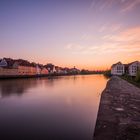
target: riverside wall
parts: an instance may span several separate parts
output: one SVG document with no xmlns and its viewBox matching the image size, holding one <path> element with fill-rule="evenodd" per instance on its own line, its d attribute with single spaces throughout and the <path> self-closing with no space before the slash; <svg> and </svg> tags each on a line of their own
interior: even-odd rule
<svg viewBox="0 0 140 140">
<path fill-rule="evenodd" d="M 106 87 L 101 96 L 100 104 L 96 123 L 93 140 L 140 140 L 140 88 L 138 88 L 117 76 L 113 76 L 108 82 Z"/>
</svg>

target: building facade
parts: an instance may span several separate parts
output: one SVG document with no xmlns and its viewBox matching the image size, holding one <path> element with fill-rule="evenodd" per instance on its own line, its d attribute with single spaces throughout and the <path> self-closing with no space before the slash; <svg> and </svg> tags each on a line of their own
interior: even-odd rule
<svg viewBox="0 0 140 140">
<path fill-rule="evenodd" d="M 13 76 L 18 75 L 18 69 L 10 68 L 6 68 L 0 67 L 0 76 Z"/>
<path fill-rule="evenodd" d="M 130 76 L 136 76 L 138 71 L 139 69 L 140 71 L 140 62 L 138 61 L 134 61 L 134 62 L 127 64 L 123 64 L 120 62 L 117 63 L 112 65 L 111 70 L 111 74 L 114 75 L 121 75 L 126 74 Z"/>
<path fill-rule="evenodd" d="M 42 68 L 41 71 L 40 75 L 41 74 L 42 75 L 46 75 L 50 73 L 48 71 L 47 68 Z"/>
<path fill-rule="evenodd" d="M 125 65 L 120 62 L 117 63 L 112 65 L 111 70 L 111 74 L 114 75 L 123 75 L 125 72 Z"/>
<path fill-rule="evenodd" d="M 0 74 L 1 78 L 3 76 L 27 76 L 42 75 L 47 75 L 49 73 L 47 68 L 40 64 L 32 63 L 31 63 L 26 60 L 24 60 L 20 59 L 16 60 L 9 58 L 2 58 L 4 59 L 0 59 Z M 53 73 L 55 72 L 54 66 L 53 64 L 51 70 L 50 68 L 52 74 Z"/>
<path fill-rule="evenodd" d="M 0 67 L 7 67 L 8 65 L 8 64 L 5 58 L 4 58 L 0 60 Z"/>
<path fill-rule="evenodd" d="M 132 76 L 136 76 L 137 72 L 140 68 L 140 62 L 138 61 L 134 61 L 136 62 L 133 62 L 129 64 L 128 65 L 128 75 Z"/>
</svg>

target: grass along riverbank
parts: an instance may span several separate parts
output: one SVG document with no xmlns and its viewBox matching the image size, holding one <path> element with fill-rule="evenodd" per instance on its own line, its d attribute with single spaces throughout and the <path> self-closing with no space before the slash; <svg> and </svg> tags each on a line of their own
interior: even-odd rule
<svg viewBox="0 0 140 140">
<path fill-rule="evenodd" d="M 140 70 L 138 70 L 136 77 L 128 76 L 130 75 L 126 74 L 121 76 L 118 76 L 125 80 L 134 85 L 140 88 Z M 111 72 L 109 69 L 108 71 L 106 71 L 104 72 L 104 76 L 110 78 L 112 77 Z"/>
<path fill-rule="evenodd" d="M 136 86 L 140 88 L 140 70 L 138 70 L 136 76 L 137 77 L 133 77 L 126 74 L 126 75 L 121 76 L 121 78 L 127 81 Z"/>
<path fill-rule="evenodd" d="M 140 87 L 140 70 L 138 70 L 136 77 L 128 76 L 130 75 L 125 75 L 121 76 L 121 78 L 129 82 L 138 87 Z"/>
<path fill-rule="evenodd" d="M 128 76 L 124 75 L 126 76 L 121 76 L 121 78 L 136 86 L 140 88 L 140 82 L 135 80 L 137 78 L 129 76 Z"/>
</svg>

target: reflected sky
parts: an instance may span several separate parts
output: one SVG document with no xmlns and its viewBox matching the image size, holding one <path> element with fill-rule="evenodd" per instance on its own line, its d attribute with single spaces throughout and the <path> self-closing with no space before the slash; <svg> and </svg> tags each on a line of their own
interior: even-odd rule
<svg viewBox="0 0 140 140">
<path fill-rule="evenodd" d="M 101 75 L 89 75 L 85 76 L 69 76 L 59 77 L 52 79 L 43 78 L 37 79 L 26 79 L 8 80 L 0 81 L 0 96 L 1 94 L 0 103 L 0 137 L 19 139 L 23 138 L 27 140 L 32 138 L 35 140 L 69 140 L 78 140 L 76 139 L 85 140 L 92 140 L 92 139 L 100 97 L 100 94 L 105 87 L 107 80 Z"/>
</svg>

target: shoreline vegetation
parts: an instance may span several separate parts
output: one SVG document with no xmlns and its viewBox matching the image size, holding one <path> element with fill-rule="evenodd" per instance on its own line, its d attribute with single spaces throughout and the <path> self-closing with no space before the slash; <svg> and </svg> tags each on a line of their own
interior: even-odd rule
<svg viewBox="0 0 140 140">
<path fill-rule="evenodd" d="M 0 76 L 0 80 L 7 79 L 12 79 L 27 78 L 39 78 L 44 77 L 51 78 L 59 76 L 69 76 L 84 75 L 89 75 L 98 74 L 102 74 L 105 72 L 102 72 L 98 71 L 100 72 L 95 72 L 83 73 L 81 72 L 77 74 L 78 73 L 74 74 L 73 73 L 65 74 L 59 74 L 55 73 L 53 74 L 39 75 L 6 75 Z"/>
<path fill-rule="evenodd" d="M 125 75 L 123 76 L 121 76 L 121 78 L 136 86 L 140 88 L 140 81 L 136 79 L 138 78 L 134 77 L 133 77 Z M 138 79 L 140 79 L 139 77 Z"/>
<path fill-rule="evenodd" d="M 136 76 L 130 76 L 126 74 L 125 74 L 121 76 L 118 76 L 121 78 L 136 86 L 140 88 L 140 71 L 139 69 Z M 112 75 L 110 70 L 104 72 L 104 76 L 108 78 L 110 78 L 114 75 Z"/>
</svg>

